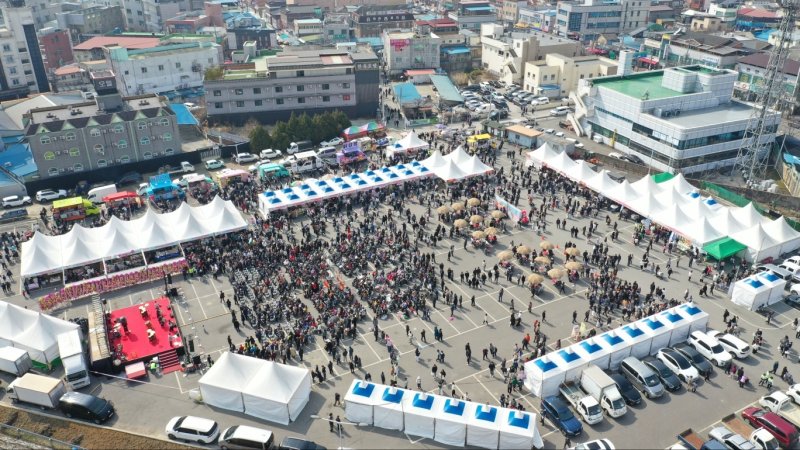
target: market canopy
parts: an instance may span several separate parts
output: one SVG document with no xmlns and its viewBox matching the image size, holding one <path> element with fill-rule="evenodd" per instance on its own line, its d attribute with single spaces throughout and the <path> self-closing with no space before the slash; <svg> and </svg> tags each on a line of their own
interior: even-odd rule
<svg viewBox="0 0 800 450">
<path fill-rule="evenodd" d="M 652 176 L 654 182 L 655 180 L 655 183 L 662 183 L 670 180 L 676 175 L 667 172 L 662 172 L 664 173 L 653 174 Z"/>
<path fill-rule="evenodd" d="M 10 346 L 27 351 L 31 359 L 38 368 L 51 368 L 54 361 L 59 357 L 58 336 L 64 333 L 76 333 L 80 335 L 81 331 L 77 324 L 36 311 L 31 310 L 6 302 L 0 302 L 0 346 Z"/>
<path fill-rule="evenodd" d="M 703 250 L 708 254 L 717 260 L 723 260 L 730 257 L 747 248 L 746 246 L 729 237 L 726 237 L 710 243 L 703 246 Z"/>
</svg>

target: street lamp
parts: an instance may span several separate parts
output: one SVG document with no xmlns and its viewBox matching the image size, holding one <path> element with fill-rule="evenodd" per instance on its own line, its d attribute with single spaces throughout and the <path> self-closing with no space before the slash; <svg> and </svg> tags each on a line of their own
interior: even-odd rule
<svg viewBox="0 0 800 450">
<path fill-rule="evenodd" d="M 333 420 L 315 414 L 310 416 L 311 419 L 320 420 L 333 423 L 336 425 L 337 432 L 339 439 L 339 445 L 338 450 L 344 450 L 343 441 L 342 428 L 338 425 L 346 425 L 350 426 L 363 427 L 370 426 L 370 424 L 363 422 L 359 423 L 351 422 L 344 422 Z"/>
</svg>

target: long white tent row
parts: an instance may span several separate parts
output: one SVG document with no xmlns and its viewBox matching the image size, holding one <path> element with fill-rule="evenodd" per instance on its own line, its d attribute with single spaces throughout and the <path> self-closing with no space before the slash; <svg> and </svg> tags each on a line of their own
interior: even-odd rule
<svg viewBox="0 0 800 450">
<path fill-rule="evenodd" d="M 124 221 L 112 216 L 107 224 L 94 228 L 86 228 L 77 224 L 66 234 L 55 236 L 46 235 L 37 231 L 30 240 L 21 244 L 21 276 L 28 277 L 60 271 L 64 269 L 79 266 L 130 254 L 169 246 L 210 236 L 223 234 L 247 228 L 247 221 L 230 201 L 216 197 L 213 201 L 205 205 L 193 207 L 184 202 L 177 210 L 159 215 L 149 208 L 142 217 L 128 221 Z"/>
<path fill-rule="evenodd" d="M 528 163 L 552 169 L 575 181 L 583 184 L 604 196 L 641 215 L 686 237 L 699 247 L 728 236 L 749 248 L 748 259 L 759 260 L 780 255 L 800 248 L 800 233 L 792 228 L 783 217 L 771 220 L 763 216 L 751 204 L 741 207 L 727 207 L 718 203 L 712 198 L 702 198 L 695 188 L 680 174 L 665 182 L 657 183 L 648 175 L 633 183 L 626 181 L 619 183 L 610 178 L 608 171 L 595 172 L 585 161 L 573 161 L 564 151 L 556 151 L 546 144 L 527 154 Z"/>
<path fill-rule="evenodd" d="M 431 439 L 449 446 L 476 447 L 496 450 L 542 448 L 543 442 L 536 423 L 536 414 L 461 400 L 358 380 L 354 380 L 344 397 L 346 418 L 353 423 L 364 423 L 381 428 L 402 431 L 406 434 Z"/>
<path fill-rule="evenodd" d="M 27 351 L 32 360 L 39 368 L 51 368 L 54 361 L 59 358 L 58 335 L 65 333 L 72 333 L 77 334 L 80 340 L 81 329 L 77 324 L 5 302 L 0 302 L 0 347 L 10 346 Z"/>
<path fill-rule="evenodd" d="M 526 363 L 524 367 L 526 387 L 535 395 L 542 397 L 558 395 L 560 383 L 579 379 L 584 368 L 591 364 L 596 365 L 603 369 L 617 369 L 624 358 L 631 356 L 641 358 L 655 353 L 660 349 L 686 340 L 692 331 L 706 329 L 708 321 L 708 313 L 704 312 L 693 303 L 685 303 L 591 338 L 586 339 L 571 346 L 545 355 Z"/>
<path fill-rule="evenodd" d="M 784 289 L 787 283 L 785 280 L 770 272 L 768 271 L 755 274 L 747 278 L 740 280 L 733 285 L 731 289 L 731 301 L 736 304 L 747 308 L 751 310 L 755 310 L 762 306 L 767 306 L 782 301 L 784 293 Z"/>
<path fill-rule="evenodd" d="M 225 352 L 199 380 L 199 387 L 203 402 L 211 406 L 242 413 L 265 420 L 286 425 L 297 419 L 309 400 L 311 388 L 311 378 L 309 369 L 281 364 L 275 362 L 229 352 Z"/>
<path fill-rule="evenodd" d="M 486 165 L 476 156 L 470 156 L 460 147 L 455 151 L 443 157 L 437 149 L 428 159 L 347 175 L 326 180 L 308 179 L 294 186 L 265 192 L 258 196 L 259 211 L 264 218 L 268 217 L 271 212 L 312 203 L 359 192 L 434 176 L 448 182 L 455 181 L 492 172 L 492 168 Z"/>
</svg>

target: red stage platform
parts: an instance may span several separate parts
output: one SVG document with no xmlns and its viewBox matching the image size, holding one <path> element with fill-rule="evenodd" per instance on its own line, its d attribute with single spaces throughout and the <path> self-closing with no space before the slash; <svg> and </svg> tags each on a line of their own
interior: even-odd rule
<svg viewBox="0 0 800 450">
<path fill-rule="evenodd" d="M 106 315 L 106 326 L 114 364 L 121 367 L 138 362 L 143 362 L 148 366 L 153 357 L 158 356 L 163 373 L 168 373 L 181 369 L 177 351 L 183 348 L 182 338 L 168 298 L 162 297 L 151 301 L 112 311 Z M 158 320 L 157 305 L 164 320 Z M 123 318 L 127 325 L 127 333 L 123 325 Z"/>
</svg>

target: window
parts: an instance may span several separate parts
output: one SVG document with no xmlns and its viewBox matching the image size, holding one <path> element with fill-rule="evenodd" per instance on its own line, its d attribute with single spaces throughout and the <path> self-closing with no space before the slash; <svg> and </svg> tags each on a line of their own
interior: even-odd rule
<svg viewBox="0 0 800 450">
<path fill-rule="evenodd" d="M 147 122 L 143 121 L 141 121 L 137 123 L 137 127 L 139 130 L 143 130 L 146 129 L 147 125 Z"/>
<path fill-rule="evenodd" d="M 305 103 L 306 98 L 300 97 L 297 99 L 297 102 L 301 104 Z"/>
<path fill-rule="evenodd" d="M 128 155 L 124 155 L 120 157 L 120 162 L 123 163 L 129 163 L 130 161 L 130 156 Z"/>
<path fill-rule="evenodd" d="M 48 151 L 43 154 L 44 159 L 47 160 L 54 160 L 55 158 L 55 153 L 51 151 Z"/>
<path fill-rule="evenodd" d="M 220 96 L 221 96 L 221 90 L 213 90 L 213 96 L 217 97 Z"/>
<path fill-rule="evenodd" d="M 280 99 L 276 99 L 276 104 L 280 105 L 284 104 L 284 99 L 278 98 Z"/>
<path fill-rule="evenodd" d="M 239 107 L 243 107 L 245 106 L 245 102 L 243 101 L 236 101 L 236 106 Z"/>
<path fill-rule="evenodd" d="M 350 88 L 350 83 L 344 83 L 343 82 L 342 87 L 346 89 L 349 88 Z"/>
<path fill-rule="evenodd" d="M 253 94 L 260 94 L 262 93 L 261 88 L 253 88 Z"/>
<path fill-rule="evenodd" d="M 322 90 L 328 90 L 330 89 L 330 85 L 326 83 L 325 83 L 323 84 L 322 85 Z"/>
<path fill-rule="evenodd" d="M 20 83 L 19 79 L 15 78 L 13 79 L 12 80 L 12 85 L 20 85 Z"/>
<path fill-rule="evenodd" d="M 96 163 L 98 168 L 106 167 L 107 165 L 107 161 L 104 159 L 100 159 L 96 161 L 98 162 Z"/>
<path fill-rule="evenodd" d="M 181 64 L 180 62 L 176 62 L 175 65 L 176 69 L 180 69 L 181 68 Z"/>
<path fill-rule="evenodd" d="M 40 140 L 41 144 L 50 144 L 51 140 L 50 137 L 46 136 L 45 137 L 41 137 Z"/>
<path fill-rule="evenodd" d="M 59 173 L 59 169 L 54 167 L 48 169 L 48 175 L 51 176 L 57 176 Z"/>
<path fill-rule="evenodd" d="M 322 101 L 325 102 L 329 102 L 330 100 L 330 96 L 322 96 Z"/>
<path fill-rule="evenodd" d="M 152 159 L 152 153 L 150 152 L 144 152 L 143 155 L 143 159 L 147 160 Z"/>
<path fill-rule="evenodd" d="M 16 67 L 12 67 L 9 69 L 9 73 L 12 74 L 16 74 L 17 72 L 17 71 Z"/>
<path fill-rule="evenodd" d="M 84 170 L 83 164 L 79 163 L 77 163 L 73 166 L 73 170 L 76 172 L 80 172 Z"/>
<path fill-rule="evenodd" d="M 6 57 L 5 59 L 6 63 L 14 63 L 14 57 L 11 55 L 7 56 Z"/>
<path fill-rule="evenodd" d="M 128 144 L 126 140 L 122 139 L 120 141 L 119 139 L 117 146 L 121 149 L 126 149 L 128 146 Z"/>
<path fill-rule="evenodd" d="M 351 97 L 350 95 L 343 95 L 342 97 L 343 101 L 349 101 Z"/>
<path fill-rule="evenodd" d="M 170 133 L 165 133 L 162 135 L 162 139 L 165 141 L 171 141 L 172 139 L 172 134 Z"/>
<path fill-rule="evenodd" d="M 276 86 L 275 88 L 275 92 L 278 93 L 282 93 L 283 91 L 283 87 L 281 86 Z"/>
<path fill-rule="evenodd" d="M 174 153 L 174 149 L 170 148 L 166 148 L 164 152 L 165 155 L 173 155 Z"/>
<path fill-rule="evenodd" d="M 304 77 L 304 70 L 300 70 L 296 71 L 296 76 L 299 77 Z"/>
<path fill-rule="evenodd" d="M 221 102 L 216 102 L 215 101 L 214 106 L 216 109 L 221 109 L 223 106 Z"/>
<path fill-rule="evenodd" d="M 112 128 L 112 132 L 116 134 L 122 133 L 124 130 L 123 126 L 121 125 L 117 125 Z"/>
<path fill-rule="evenodd" d="M 262 106 L 263 102 L 262 100 L 255 100 L 254 102 L 255 106 Z"/>
<path fill-rule="evenodd" d="M 243 95 L 243 89 L 235 89 L 235 95 Z"/>
<path fill-rule="evenodd" d="M 72 157 L 76 157 L 80 156 L 80 152 L 79 148 L 75 147 L 73 147 L 69 149 L 69 155 Z"/>
<path fill-rule="evenodd" d="M 143 145 L 149 145 L 150 143 L 150 138 L 145 136 L 140 139 L 140 144 Z"/>
<path fill-rule="evenodd" d="M 101 133 L 99 129 L 95 128 L 92 128 L 90 131 L 90 136 L 93 137 L 100 137 Z"/>
<path fill-rule="evenodd" d="M 3 48 L 2 46 L 4 52 L 10 52 L 11 50 L 11 48 L 9 44 L 3 44 Z"/>
<path fill-rule="evenodd" d="M 75 134 L 74 132 L 70 132 L 65 134 L 65 137 L 67 141 L 74 141 L 75 139 Z"/>
<path fill-rule="evenodd" d="M 297 87 L 297 91 L 299 92 L 303 92 L 305 87 L 304 85 L 298 85 Z"/>
<path fill-rule="evenodd" d="M 161 126 L 169 126 L 170 124 L 170 123 L 169 119 L 165 118 L 161 118 L 158 123 Z"/>
<path fill-rule="evenodd" d="M 141 67 L 141 73 L 147 73 L 147 67 Z"/>
</svg>

